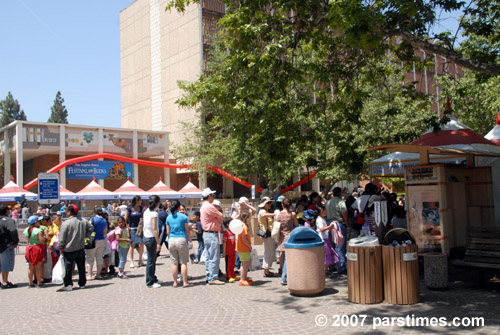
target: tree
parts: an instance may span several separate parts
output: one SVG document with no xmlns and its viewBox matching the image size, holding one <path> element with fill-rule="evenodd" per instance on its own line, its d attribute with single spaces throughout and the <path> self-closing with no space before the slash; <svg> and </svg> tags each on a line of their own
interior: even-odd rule
<svg viewBox="0 0 500 335">
<path fill-rule="evenodd" d="M 68 122 L 67 117 L 68 119 L 68 112 L 66 108 L 63 104 L 64 100 L 61 95 L 61 91 L 58 91 L 55 98 L 53 105 L 51 108 L 51 114 L 47 122 L 52 123 L 60 123 L 67 124 Z"/>
<path fill-rule="evenodd" d="M 15 100 L 11 92 L 8 92 L 7 96 L 4 100 L 0 101 L 0 108 L 1 112 L 0 121 L 0 127 L 3 127 L 7 125 L 16 120 L 27 120 L 26 116 L 23 110 L 20 109 L 20 105 L 17 99 Z"/>
<path fill-rule="evenodd" d="M 195 128 L 199 137 L 192 140 L 190 144 L 192 151 L 184 150 L 201 164 L 218 162 L 228 171 L 243 177 L 257 173 L 270 188 L 284 183 L 300 168 L 304 166 L 319 170 L 319 178 L 333 180 L 350 179 L 363 171 L 370 156 L 365 149 L 375 144 L 408 142 L 432 125 L 437 125 L 437 117 L 430 114 L 428 97 L 417 94 L 410 83 L 405 81 L 404 74 L 414 64 L 421 68 L 432 65 L 426 60 L 421 61 L 414 56 L 414 36 L 427 47 L 444 47 L 444 42 L 428 42 L 429 26 L 436 22 L 436 13 L 440 10 L 448 11 L 465 7 L 461 1 L 447 0 L 412 1 L 400 0 L 384 1 L 243 0 L 235 2 L 226 0 L 227 14 L 219 21 L 223 31 L 221 44 L 216 47 L 218 64 L 194 83 L 182 83 L 187 95 L 178 101 L 181 106 L 198 109 L 202 122 Z M 473 54 L 460 49 L 446 50 L 464 59 L 465 65 L 482 69 L 488 74 L 495 74 L 496 64 L 485 63 L 484 53 Z M 175 0 L 167 8 L 175 7 L 182 12 L 187 4 L 200 1 Z M 472 33 L 472 28 L 463 25 L 464 32 Z M 445 41 L 451 34 L 438 35 Z M 476 35 L 483 37 L 480 29 L 475 29 Z M 495 55 L 494 47 L 488 51 Z"/>
</svg>

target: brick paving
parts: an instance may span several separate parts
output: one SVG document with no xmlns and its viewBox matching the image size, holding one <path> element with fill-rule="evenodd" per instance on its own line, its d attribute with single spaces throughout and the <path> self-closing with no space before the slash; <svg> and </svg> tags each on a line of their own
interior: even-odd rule
<svg viewBox="0 0 500 335">
<path fill-rule="evenodd" d="M 165 334 L 330 334 L 500 334 L 500 296 L 497 290 L 500 286 L 491 286 L 487 289 L 482 289 L 468 281 L 453 281 L 449 290 L 433 291 L 427 290 L 421 279 L 421 302 L 415 305 L 403 306 L 385 304 L 361 305 L 350 303 L 347 298 L 347 277 L 343 276 L 327 279 L 325 293 L 316 297 L 298 297 L 290 295 L 286 287 L 281 286 L 279 278 L 264 278 L 261 270 L 249 273 L 255 280 L 253 287 L 240 287 L 235 283 L 222 286 L 209 286 L 205 284 L 204 265 L 193 264 L 188 267 L 194 286 L 189 288 L 172 287 L 170 260 L 163 255 L 158 259 L 157 276 L 166 284 L 158 289 L 150 289 L 145 286 L 144 267 L 128 270 L 130 279 L 124 280 L 116 278 L 89 281 L 85 290 L 76 289 L 71 292 L 56 292 L 61 286 L 50 284 L 44 288 L 27 288 L 27 268 L 22 250 L 17 256 L 15 272 L 10 275 L 11 281 L 19 284 L 19 288 L 0 291 L 0 318 L 4 334 Z M 485 318 L 485 327 L 408 327 L 390 326 L 372 329 L 373 317 L 407 317 L 447 317 L 449 322 L 453 317 L 468 317 L 479 316 Z M 333 315 L 367 315 L 364 326 L 333 327 Z M 320 314 L 326 315 L 329 325 L 322 327 L 315 325 L 315 317 Z M 262 256 L 262 246 L 257 246 L 258 251 Z"/>
</svg>

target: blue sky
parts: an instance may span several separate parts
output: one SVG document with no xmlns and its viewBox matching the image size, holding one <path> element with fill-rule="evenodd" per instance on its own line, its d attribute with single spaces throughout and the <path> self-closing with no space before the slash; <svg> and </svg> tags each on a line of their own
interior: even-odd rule
<svg viewBox="0 0 500 335">
<path fill-rule="evenodd" d="M 74 124 L 117 127 L 121 126 L 120 59 L 120 36 L 119 13 L 135 0 L 87 0 L 83 1 L 69 0 L 0 0 L 0 34 L 1 38 L 0 57 L 0 100 L 4 99 L 10 90 L 19 103 L 30 121 L 46 122 L 50 115 L 50 110 L 57 92 L 61 92 L 69 113 L 69 123 Z M 444 13 L 442 18 L 451 16 Z M 442 29 L 452 23 L 448 22 Z"/>
<path fill-rule="evenodd" d="M 0 34 L 1 38 L 0 57 L 0 100 L 4 99 L 10 90 L 26 113 L 28 120 L 46 122 L 50 115 L 50 110 L 57 92 L 61 90 L 69 115 L 69 123 L 74 124 L 121 127 L 120 61 L 120 12 L 135 0 L 87 0 L 83 1 L 69 0 L 0 0 Z"/>
</svg>

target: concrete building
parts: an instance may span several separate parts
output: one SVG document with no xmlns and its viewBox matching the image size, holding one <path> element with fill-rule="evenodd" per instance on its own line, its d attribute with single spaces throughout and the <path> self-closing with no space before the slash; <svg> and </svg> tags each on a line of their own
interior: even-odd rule
<svg viewBox="0 0 500 335">
<path fill-rule="evenodd" d="M 13 177 L 18 185 L 22 186 L 36 178 L 39 172 L 45 172 L 60 163 L 68 159 L 99 153 L 107 153 L 140 159 L 164 162 L 169 162 L 169 150 L 168 133 L 160 131 L 142 131 L 134 129 L 97 127 L 22 121 L 15 121 L 0 129 L 0 152 L 4 165 L 4 185 Z M 134 164 L 130 163 L 130 167 L 125 175 L 123 169 L 113 177 L 102 179 L 96 178 L 103 187 L 113 191 L 123 184 L 129 176 L 136 185 L 144 189 L 150 189 L 161 177 L 165 183 L 176 190 L 185 185 L 184 180 L 177 180 L 175 170 Z M 61 185 L 76 193 L 91 181 L 72 174 L 73 170 L 65 168 L 59 170 Z M 95 165 L 105 165 L 111 161 L 104 161 Z M 118 166 L 127 165 L 118 161 Z M 71 175 L 66 176 L 68 170 Z"/>
<path fill-rule="evenodd" d="M 224 3 L 216 0 L 203 0 L 198 4 L 190 4 L 182 15 L 175 10 L 164 11 L 170 0 L 137 0 L 120 13 L 122 105 L 122 127 L 167 131 L 170 135 L 170 140 L 173 145 L 181 143 L 193 134 L 183 127 L 181 123 L 197 121 L 199 117 L 194 110 L 180 109 L 174 102 L 184 94 L 178 85 L 178 81 L 195 82 L 202 73 L 206 62 L 208 46 L 214 33 L 217 29 L 217 22 L 225 13 Z M 428 94 L 433 94 L 438 102 L 440 91 L 436 78 L 437 74 L 449 73 L 455 77 L 462 76 L 461 69 L 441 56 L 434 55 L 436 64 L 434 69 L 421 71 L 415 69 L 407 74 L 407 82 L 416 82 L 415 89 Z M 224 195 L 232 197 L 249 191 L 223 177 L 222 183 L 217 186 L 222 185 Z M 320 182 L 317 178 L 302 186 L 303 190 L 320 190 Z M 218 185 L 213 180 L 201 178 L 200 187 Z M 422 50 L 416 50 L 416 56 L 425 59 L 428 55 Z M 441 113 L 439 103 L 432 106 L 436 112 Z M 304 171 L 299 171 L 293 181 L 299 180 Z"/>
</svg>

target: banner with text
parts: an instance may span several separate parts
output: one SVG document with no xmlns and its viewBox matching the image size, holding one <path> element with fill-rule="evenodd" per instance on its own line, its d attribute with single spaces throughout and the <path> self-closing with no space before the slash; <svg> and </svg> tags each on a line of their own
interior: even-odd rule
<svg viewBox="0 0 500 335">
<path fill-rule="evenodd" d="M 119 161 L 86 161 L 88 162 L 77 163 L 66 167 L 66 179 L 93 179 L 95 176 L 95 179 L 133 179 L 133 164 Z"/>
</svg>

